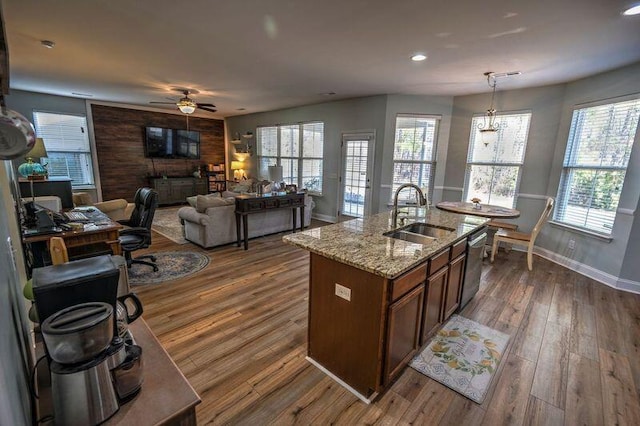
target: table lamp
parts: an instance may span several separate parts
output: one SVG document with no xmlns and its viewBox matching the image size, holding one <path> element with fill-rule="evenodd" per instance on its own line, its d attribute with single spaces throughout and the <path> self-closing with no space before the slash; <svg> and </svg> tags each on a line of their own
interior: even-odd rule
<svg viewBox="0 0 640 426">
<path fill-rule="evenodd" d="M 275 165 L 273 166 L 268 166 L 269 178 L 272 183 L 272 186 L 275 191 L 278 191 L 282 189 L 283 173 L 283 167 Z"/>
<path fill-rule="evenodd" d="M 47 151 L 42 138 L 37 138 L 33 148 L 27 153 L 26 159 L 26 163 L 21 164 L 18 168 L 18 172 L 24 177 L 30 180 L 44 180 L 47 174 L 47 170 L 42 164 L 34 162 L 32 158 L 37 158 L 48 157 Z"/>
<path fill-rule="evenodd" d="M 243 163 L 239 161 L 232 161 L 231 164 L 231 170 L 233 170 L 235 180 L 239 180 L 243 178 L 244 176 Z"/>
</svg>

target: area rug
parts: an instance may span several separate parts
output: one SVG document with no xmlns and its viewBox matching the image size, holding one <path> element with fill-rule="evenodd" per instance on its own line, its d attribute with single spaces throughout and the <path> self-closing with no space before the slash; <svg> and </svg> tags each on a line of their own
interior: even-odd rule
<svg viewBox="0 0 640 426">
<path fill-rule="evenodd" d="M 179 244 L 185 244 L 188 242 L 184 237 L 184 228 L 180 221 L 177 212 L 182 206 L 173 207 L 158 209 L 155 212 L 152 225 L 152 230 Z"/>
<path fill-rule="evenodd" d="M 450 319 L 434 337 L 426 348 L 411 361 L 410 366 L 425 375 L 441 383 L 468 398 L 478 403 L 482 403 L 496 371 L 509 339 L 508 335 L 458 315 L 453 315 Z"/>
<path fill-rule="evenodd" d="M 152 253 L 156 258 L 156 263 L 158 267 L 158 271 L 154 272 L 152 267 L 134 263 L 128 271 L 129 279 L 129 283 L 133 285 L 150 284 L 156 284 L 185 277 L 198 272 L 207 266 L 210 260 L 207 255 L 197 252 L 185 251 L 175 252 Z"/>
</svg>

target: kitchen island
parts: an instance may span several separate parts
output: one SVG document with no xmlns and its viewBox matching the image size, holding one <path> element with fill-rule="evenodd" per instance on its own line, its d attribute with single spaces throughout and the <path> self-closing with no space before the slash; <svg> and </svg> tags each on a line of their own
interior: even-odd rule
<svg viewBox="0 0 640 426">
<path fill-rule="evenodd" d="M 402 208 L 403 225 L 395 225 L 392 213 L 385 213 L 313 229 L 283 237 L 284 242 L 310 251 L 308 359 L 352 391 L 365 402 L 370 402 L 397 378 L 420 348 L 426 344 L 429 337 L 459 306 L 464 277 L 464 268 L 468 236 L 484 227 L 488 219 L 425 208 Z M 418 238 L 415 242 L 383 235 L 398 229 L 412 229 L 415 223 L 425 223 L 438 232 L 436 238 Z"/>
</svg>

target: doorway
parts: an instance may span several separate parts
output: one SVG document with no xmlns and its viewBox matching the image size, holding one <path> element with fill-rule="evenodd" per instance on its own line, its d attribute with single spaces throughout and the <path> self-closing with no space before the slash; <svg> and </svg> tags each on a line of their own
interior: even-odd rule
<svg viewBox="0 0 640 426">
<path fill-rule="evenodd" d="M 373 172 L 375 139 L 373 132 L 365 132 L 361 133 L 345 133 L 342 137 L 342 163 L 340 179 L 340 193 L 338 205 L 338 221 L 348 220 L 354 218 L 368 216 L 371 212 L 371 181 Z"/>
</svg>

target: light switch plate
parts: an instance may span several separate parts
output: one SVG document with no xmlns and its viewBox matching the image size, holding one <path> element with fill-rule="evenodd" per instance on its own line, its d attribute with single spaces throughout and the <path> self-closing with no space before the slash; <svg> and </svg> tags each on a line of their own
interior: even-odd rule
<svg viewBox="0 0 640 426">
<path fill-rule="evenodd" d="M 339 297 L 348 301 L 351 301 L 351 289 L 348 288 L 337 283 L 335 283 L 335 295 Z"/>
</svg>

